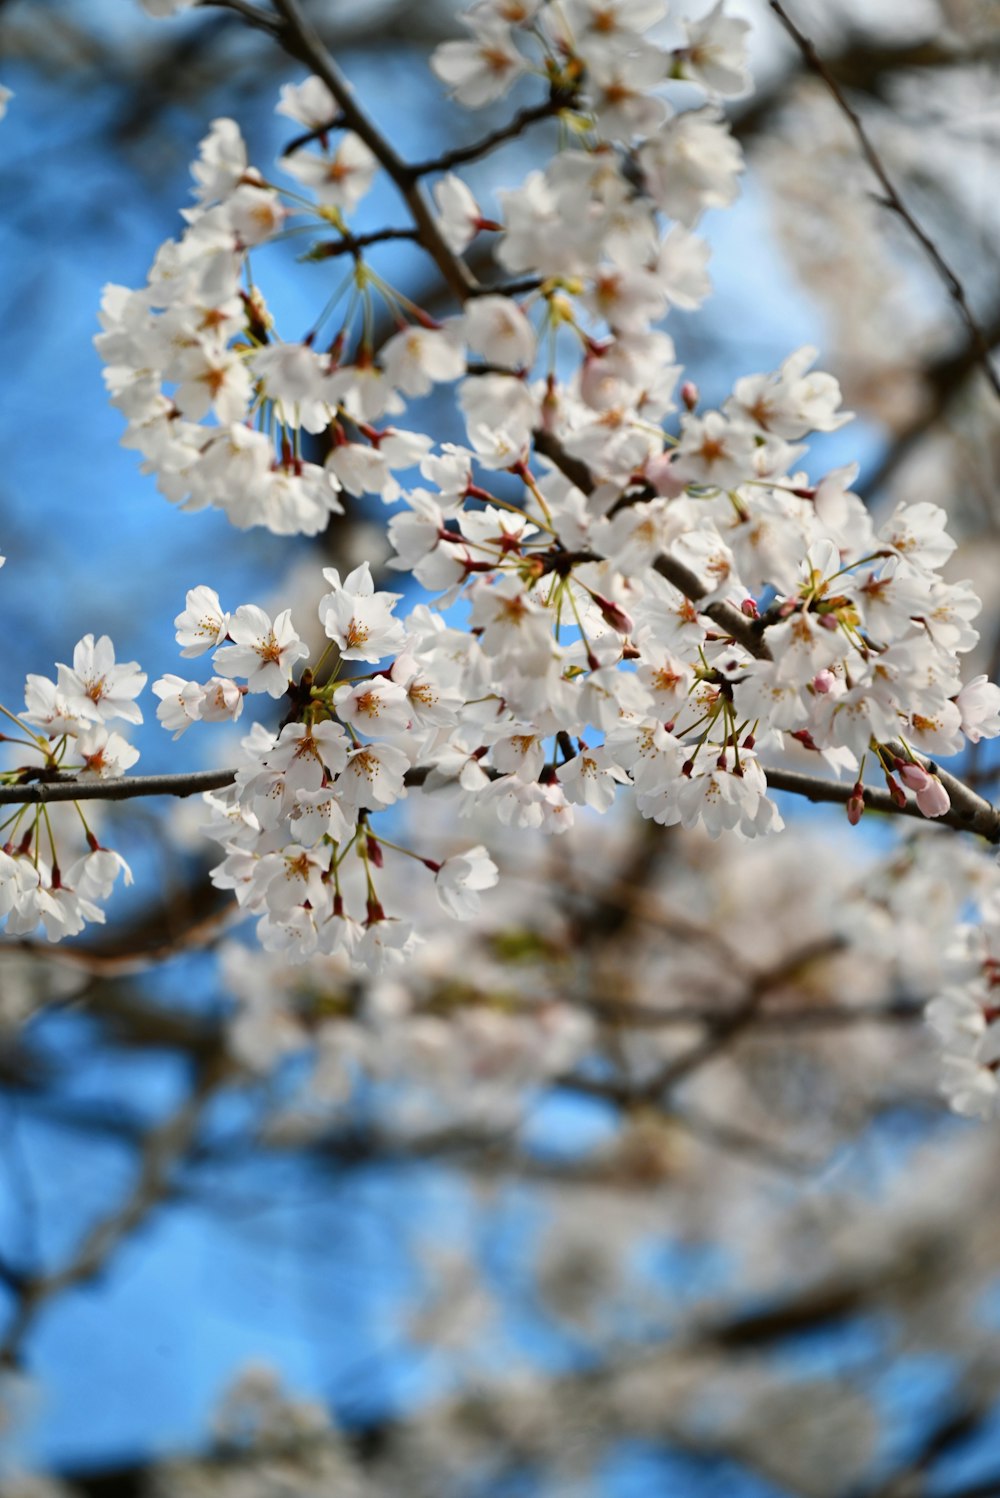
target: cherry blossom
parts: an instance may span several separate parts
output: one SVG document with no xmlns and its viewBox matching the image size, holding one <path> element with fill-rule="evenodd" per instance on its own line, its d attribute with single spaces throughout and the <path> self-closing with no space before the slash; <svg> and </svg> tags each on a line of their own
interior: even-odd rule
<svg viewBox="0 0 1000 1498">
<path fill-rule="evenodd" d="M 216 668 L 223 677 L 246 677 L 249 692 L 265 692 L 276 699 L 286 691 L 294 664 L 309 654 L 308 648 L 295 632 L 291 622 L 291 611 L 285 609 L 273 620 L 257 605 L 241 605 L 232 616 L 227 634 L 233 643 L 220 647 L 212 658 Z"/>
</svg>

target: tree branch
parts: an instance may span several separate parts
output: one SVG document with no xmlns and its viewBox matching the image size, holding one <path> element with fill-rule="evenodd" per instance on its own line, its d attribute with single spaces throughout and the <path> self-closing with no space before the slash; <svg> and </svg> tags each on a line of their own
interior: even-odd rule
<svg viewBox="0 0 1000 1498">
<path fill-rule="evenodd" d="M 407 204 L 419 234 L 420 242 L 432 257 L 453 293 L 462 301 L 476 283 L 467 266 L 448 246 L 419 186 L 413 170 L 399 155 L 358 104 L 352 91 L 316 30 L 303 12 L 297 0 L 273 0 L 281 18 L 277 35 L 280 43 L 288 53 L 307 65 L 325 83 L 340 109 L 345 125 L 365 143 L 384 169 Z"/>
<path fill-rule="evenodd" d="M 517 137 L 533 124 L 550 118 L 573 105 L 575 94 L 553 89 L 548 99 L 539 104 L 525 107 L 516 113 L 509 122 L 466 146 L 457 147 L 434 158 L 412 164 L 408 169 L 415 178 L 439 172 L 446 172 L 458 165 L 477 160 L 503 144 Z"/>
<path fill-rule="evenodd" d="M 769 653 L 761 631 L 754 621 L 726 602 L 712 602 L 701 610 L 728 635 L 737 640 L 755 657 L 768 658 Z M 550 461 L 584 494 L 590 495 L 596 486 L 588 465 L 567 452 L 557 437 L 538 428 L 534 433 L 535 450 Z M 694 604 L 698 604 L 711 590 L 686 564 L 665 552 L 656 560 L 656 570 Z"/>
<path fill-rule="evenodd" d="M 82 781 L 67 777 L 25 784 L 0 786 L 0 804 L 49 804 L 59 802 L 94 800 L 118 801 L 150 796 L 167 795 L 181 798 L 222 788 L 232 783 L 236 773 L 232 768 L 150 776 L 120 777 Z"/>
<path fill-rule="evenodd" d="M 54 1296 L 99 1274 L 122 1239 L 135 1230 L 169 1191 L 170 1170 L 193 1142 L 205 1106 L 225 1072 L 225 1056 L 218 1054 L 199 1067 L 195 1085 L 181 1106 L 143 1138 L 139 1175 L 125 1204 L 97 1222 L 85 1236 L 77 1252 L 61 1269 L 45 1274 L 19 1276 L 15 1313 L 0 1346 L 0 1366 L 13 1366 L 21 1344 L 42 1305 Z"/>
<path fill-rule="evenodd" d="M 897 430 L 874 470 L 857 487 L 857 492 L 866 500 L 878 493 L 896 472 L 915 447 L 946 414 L 964 388 L 970 376 L 980 363 L 981 355 L 977 341 L 970 336 L 958 347 L 940 354 L 928 361 L 921 370 L 926 398 L 922 406 L 901 430 Z M 994 306 L 983 327 L 983 335 L 991 351 L 1000 346 L 1000 306 Z"/>
<path fill-rule="evenodd" d="M 934 823 L 962 831 L 972 831 L 994 845 L 1000 843 L 1000 811 L 962 782 L 930 761 L 919 759 L 922 765 L 938 775 L 951 799 L 951 808 L 945 815 L 933 819 Z M 853 787 L 845 783 L 839 783 L 792 770 L 764 767 L 769 788 L 801 796 L 814 803 L 828 803 L 845 805 L 853 793 Z M 866 785 L 864 792 L 865 806 L 872 810 L 891 815 L 901 815 L 927 821 L 914 802 L 908 800 L 904 806 L 897 806 L 889 793 Z"/>
<path fill-rule="evenodd" d="M 971 308 L 961 282 L 934 242 L 908 209 L 888 174 L 861 118 L 845 96 L 837 80 L 819 55 L 814 44 L 794 23 L 779 0 L 769 0 L 769 6 L 799 50 L 808 68 L 821 78 L 841 111 L 852 127 L 865 158 L 884 192 L 886 203 L 898 216 L 929 257 L 957 307 L 976 349 L 978 359 L 996 395 L 1000 400 L 1000 379 L 991 362 L 989 342 Z"/>
<path fill-rule="evenodd" d="M 237 15 L 253 28 L 262 30 L 273 36 L 279 36 L 279 23 L 277 17 L 255 5 L 249 0 L 195 0 L 199 8 L 215 8 L 227 10 Z"/>
</svg>

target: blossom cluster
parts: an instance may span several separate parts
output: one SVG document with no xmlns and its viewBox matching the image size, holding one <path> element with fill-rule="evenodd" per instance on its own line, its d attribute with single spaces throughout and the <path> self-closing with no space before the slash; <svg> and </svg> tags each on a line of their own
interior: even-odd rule
<svg viewBox="0 0 1000 1498">
<path fill-rule="evenodd" d="M 110 637 L 88 634 L 75 645 L 72 666 L 58 663 L 56 680 L 30 673 L 26 680 L 24 709 L 18 714 L 0 709 L 18 731 L 1 734 L 2 741 L 29 750 L 29 762 L 3 774 L 3 783 L 19 785 L 70 778 L 85 783 L 119 776 L 138 762 L 139 752 L 110 723 L 142 723 L 142 713 L 136 702 L 148 679 L 135 661 L 117 662 Z M 100 903 L 108 899 L 120 874 L 131 884 L 131 870 L 118 852 L 102 846 L 80 810 L 87 850 L 62 869 L 59 862 L 56 836 L 47 807 L 22 804 L 3 821 L 4 842 L 0 850 L 0 915 L 10 936 L 28 936 L 41 925 L 50 943 L 79 934 L 87 923 L 104 923 L 105 915 Z"/>
<path fill-rule="evenodd" d="M 846 423 L 838 384 L 803 347 L 772 371 L 742 376 L 718 408 L 705 407 L 660 324 L 670 309 L 695 309 L 710 291 L 699 219 L 736 199 L 743 160 L 719 104 L 747 92 L 745 25 L 717 5 L 673 47 L 659 44 L 660 0 L 479 1 L 465 17 L 468 39 L 443 43 L 430 64 L 459 103 L 478 109 L 528 77 L 543 79 L 564 143 L 545 167 L 499 194 L 494 220 L 443 158 L 433 187 L 437 248 L 459 259 L 476 235 L 492 234 L 502 281 L 470 288 L 457 314 L 438 321 L 390 285 L 366 256 L 384 237 L 349 225 L 382 165 L 375 138 L 345 127 L 334 93 L 318 76 L 283 88 L 277 110 L 303 129 L 279 162 L 284 188 L 252 166 L 236 122 L 216 119 L 193 167 L 196 194 L 181 237 L 160 247 L 144 289 L 107 288 L 97 344 L 127 434 L 168 499 L 191 511 L 215 505 L 237 526 L 314 536 L 344 510 L 343 495 L 378 496 L 388 507 L 389 568 L 414 579 L 430 603 L 380 589 L 367 562 L 344 576 L 330 568 L 318 614 L 328 645 L 314 665 L 287 608 L 274 618 L 252 603 L 227 611 L 208 584 L 190 590 L 176 629 L 185 658 L 211 651 L 215 675 L 204 683 L 169 674 L 155 683 L 161 723 L 177 737 L 197 721 L 238 719 L 250 694 L 282 701 L 281 722 L 251 727 L 233 787 L 210 795 L 210 830 L 226 855 L 212 877 L 257 918 L 262 944 L 295 960 L 338 955 L 374 973 L 409 956 L 418 937 L 409 920 L 387 917 L 376 885 L 386 849 L 427 865 L 446 910 L 467 917 L 498 875 L 485 845 L 440 864 L 394 842 L 394 808 L 413 787 L 457 786 L 462 813 L 489 811 L 504 826 L 562 833 L 582 809 L 604 814 L 626 793 L 644 818 L 747 840 L 782 828 L 763 761 L 789 757 L 850 777 L 849 820 L 862 816 L 869 769 L 897 803 L 940 818 L 951 805 L 934 763 L 1000 731 L 1000 690 L 981 676 L 962 681 L 980 603 L 970 584 L 941 575 L 954 549 L 941 508 L 905 503 L 879 522 L 852 491 L 853 465 L 812 479 L 802 466 L 808 438 Z M 281 338 L 257 276 L 263 250 L 291 229 L 315 235 L 302 259 L 319 268 L 342 256 L 351 266 L 301 338 Z M 450 444 L 394 424 L 412 401 L 453 384 L 467 440 Z M 397 330 L 376 347 L 374 304 L 390 310 Z M 674 104 L 674 83 L 703 96 L 697 108 Z"/>
<path fill-rule="evenodd" d="M 179 736 L 195 721 L 238 718 L 246 693 L 291 698 L 291 709 L 275 731 L 256 723 L 243 741 L 243 761 L 232 786 L 206 797 L 213 815 L 205 831 L 223 846 L 227 857 L 212 873 L 217 887 L 233 889 L 242 909 L 259 915 L 257 930 L 263 946 L 302 961 L 316 953 L 343 953 L 363 969 L 377 971 L 408 956 L 415 939 L 411 923 L 386 917 L 375 888 L 386 840 L 375 832 L 371 819 L 406 796 L 406 776 L 451 718 L 446 681 L 421 664 L 420 635 L 406 631 L 393 614 L 399 595 L 376 591 L 367 562 L 341 580 L 335 568 L 323 573 L 330 586 L 318 609 L 329 642 L 323 657 L 336 654 L 338 671 L 320 681 L 311 669 L 293 682 L 293 667 L 310 653 L 284 610 L 274 621 L 257 605 L 241 605 L 230 616 L 213 590 L 203 585 L 188 592 L 185 609 L 175 621 L 183 655 L 193 657 L 212 649 L 217 675 L 204 685 L 171 675 L 154 683 L 160 721 Z M 400 849 L 432 869 L 441 904 L 458 919 L 476 913 L 480 892 L 496 883 L 497 869 L 483 847 L 476 847 L 441 864 Z M 360 671 L 392 654 L 396 655 L 389 669 Z M 351 887 L 358 869 L 364 877 L 356 898 Z"/>
<path fill-rule="evenodd" d="M 945 987 L 927 1007 L 928 1022 L 940 1039 L 943 1051 L 941 1087 L 958 1113 L 989 1119 L 1000 1115 L 1000 1001 L 1000 892 L 995 887 L 983 892 L 976 904 L 976 921 L 964 923 L 956 928 L 945 952 Z"/>
</svg>

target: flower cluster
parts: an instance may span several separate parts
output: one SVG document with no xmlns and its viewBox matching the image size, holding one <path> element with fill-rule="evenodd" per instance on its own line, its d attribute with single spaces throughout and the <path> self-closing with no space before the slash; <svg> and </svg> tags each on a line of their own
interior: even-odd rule
<svg viewBox="0 0 1000 1498">
<path fill-rule="evenodd" d="M 56 681 L 34 674 L 27 676 L 24 708 L 19 714 L 0 708 L 17 731 L 0 735 L 1 741 L 28 749 L 32 760 L 2 774 L 2 784 L 19 785 L 72 778 L 84 783 L 119 776 L 137 762 L 139 753 L 116 729 L 107 726 L 119 720 L 137 725 L 143 717 L 135 701 L 147 681 L 137 662 L 117 662 L 110 637 L 87 635 L 75 646 L 72 665 L 58 664 Z M 108 899 L 120 873 L 131 884 L 131 871 L 119 853 L 102 846 L 79 810 L 88 849 L 64 870 L 59 865 L 56 836 L 47 807 L 22 804 L 3 823 L 4 842 L 0 851 L 0 915 L 10 936 L 28 936 L 40 925 L 51 943 L 78 934 L 87 923 L 103 923 L 106 917 L 98 902 Z"/>
<path fill-rule="evenodd" d="M 375 890 L 384 847 L 397 848 L 373 830 L 372 817 L 405 797 L 407 775 L 453 723 L 462 699 L 449 687 L 458 671 L 428 663 L 418 628 L 406 629 L 393 615 L 399 595 L 375 590 L 369 566 L 365 562 L 342 580 L 335 568 L 323 573 L 330 588 L 318 608 L 329 644 L 317 664 L 294 681 L 293 667 L 310 652 L 293 627 L 289 609 L 273 620 L 256 605 L 242 605 L 230 615 L 207 585 L 191 590 L 175 623 L 185 657 L 212 650 L 218 675 L 204 685 L 170 675 L 154 683 L 160 721 L 177 736 L 198 720 L 237 719 L 247 693 L 289 698 L 289 711 L 275 732 L 256 724 L 243 741 L 243 761 L 232 787 L 208 796 L 214 819 L 206 830 L 225 848 L 226 858 L 212 873 L 218 887 L 233 889 L 242 909 L 259 915 L 258 936 L 265 947 L 302 961 L 316 953 L 344 953 L 362 969 L 376 971 L 409 955 L 416 938 L 411 923 L 387 918 Z M 480 892 L 496 883 L 497 870 L 483 847 L 477 847 L 442 864 L 411 854 L 433 871 L 441 905 L 460 920 L 476 912 Z M 328 656 L 335 656 L 338 670 L 320 680 L 319 674 Z M 382 669 L 360 670 L 390 657 L 392 664 Z M 353 889 L 360 869 L 362 888 Z"/>
<path fill-rule="evenodd" d="M 989 1120 L 1000 1114 L 1000 1001 L 1000 892 L 995 885 L 982 894 L 977 903 L 977 922 L 958 926 L 945 953 L 945 984 L 944 991 L 927 1006 L 928 1022 L 941 1040 L 943 1051 L 941 1087 L 956 1112 Z"/>
<path fill-rule="evenodd" d="M 941 575 L 955 547 L 934 504 L 902 504 L 879 523 L 852 491 L 853 466 L 812 479 L 802 466 L 807 439 L 848 422 L 836 379 L 814 369 L 815 349 L 793 351 L 778 370 L 743 376 L 718 408 L 706 408 L 659 324 L 672 309 L 695 309 L 710 291 L 699 219 L 736 199 L 743 161 L 718 102 L 747 92 L 745 26 L 717 5 L 673 47 L 657 42 L 661 0 L 479 0 L 464 18 L 469 37 L 440 45 L 431 66 L 459 103 L 478 109 L 534 76 L 549 92 L 537 114 L 560 118 L 563 144 L 546 166 L 499 194 L 493 219 L 446 159 L 438 165 L 431 230 L 417 213 L 415 237 L 469 289 L 455 315 L 439 321 L 390 286 L 366 254 L 399 230 L 364 235 L 348 225 L 379 169 L 399 169 L 317 76 L 282 89 L 277 111 L 304 129 L 279 163 L 295 188 L 280 187 L 251 165 L 237 124 L 216 120 L 193 167 L 196 200 L 181 238 L 160 248 L 145 289 L 107 288 L 98 340 L 112 397 L 164 495 L 188 509 L 217 505 L 236 526 L 312 536 L 343 511 L 343 494 L 377 496 L 389 507 L 390 565 L 432 598 L 397 614 L 403 596 L 379 590 L 367 562 L 343 578 L 331 568 L 318 614 L 329 644 L 314 667 L 286 609 L 274 619 L 252 604 L 227 614 L 211 587 L 192 589 L 176 628 L 185 657 L 212 650 L 216 675 L 204 684 L 169 675 L 155 683 L 161 721 L 176 737 L 197 720 L 236 720 L 249 693 L 283 700 L 282 721 L 250 730 L 233 788 L 211 795 L 212 832 L 226 852 L 213 877 L 255 915 L 263 945 L 297 959 L 338 954 L 375 973 L 409 955 L 417 936 L 408 920 L 387 919 L 376 886 L 396 807 L 411 787 L 457 787 L 461 812 L 488 812 L 512 828 L 564 832 L 581 808 L 606 813 L 625 791 L 644 818 L 749 839 L 782 827 L 763 761 L 788 756 L 850 778 L 849 821 L 865 810 L 867 771 L 898 806 L 946 817 L 951 801 L 934 763 L 1000 731 L 1000 690 L 981 676 L 963 683 L 961 661 L 977 641 L 973 587 Z M 302 337 L 281 338 L 248 258 L 292 229 L 315 236 L 302 259 L 320 267 L 343 256 L 351 266 Z M 426 858 L 445 909 L 466 916 L 497 874 L 484 846 L 440 866 Z M 467 440 L 448 444 L 393 424 L 412 401 L 453 383 Z M 479 286 L 460 259 L 474 237 L 491 233 L 503 281 Z M 375 302 L 389 309 L 397 331 L 375 345 Z"/>
</svg>

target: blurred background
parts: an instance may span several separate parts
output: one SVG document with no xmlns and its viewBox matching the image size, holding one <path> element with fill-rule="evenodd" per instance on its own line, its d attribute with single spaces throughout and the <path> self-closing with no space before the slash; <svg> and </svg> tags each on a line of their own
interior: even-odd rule
<svg viewBox="0 0 1000 1498">
<path fill-rule="evenodd" d="M 903 834 L 871 817 L 851 836 L 841 813 L 786 806 L 787 838 L 741 851 L 619 816 L 589 823 L 549 845 L 501 836 L 502 884 L 471 929 L 425 914 L 427 942 L 404 972 L 364 984 L 332 963 L 294 971 L 259 951 L 210 882 L 199 806 L 145 802 L 105 812 L 108 836 L 137 870 L 103 931 L 56 958 L 10 941 L 0 947 L 0 1486 L 2 1498 L 351 1495 L 810 1498 L 966 1498 L 1000 1492 L 1000 1136 L 952 1118 L 936 1095 L 936 1047 L 919 1022 L 975 851 L 931 828 Z M 218 512 L 178 513 L 124 449 L 91 342 L 104 283 L 139 284 L 190 195 L 189 164 L 212 118 L 233 115 L 264 173 L 296 127 L 273 114 L 279 86 L 304 74 L 230 12 L 206 9 L 157 24 L 129 0 L 0 0 L 0 82 L 15 92 L 0 131 L 0 325 L 3 337 L 0 701 L 19 705 L 26 671 L 50 674 L 84 632 L 107 633 L 154 678 L 178 668 L 172 621 L 194 583 L 210 583 L 226 605 L 291 603 L 303 628 L 323 587 L 320 567 L 385 559 L 384 509 L 360 504 L 313 542 L 232 530 Z M 1000 412 L 947 290 L 879 193 L 846 120 L 760 0 L 729 0 L 727 12 L 748 18 L 756 93 L 729 110 L 748 162 L 739 204 L 705 219 L 715 294 L 700 312 L 668 319 L 679 357 L 710 403 L 810 342 L 858 419 L 813 445 L 811 476 L 852 460 L 872 508 L 925 500 L 944 506 L 960 545 L 948 576 L 971 577 L 986 604 L 970 672 L 1000 673 Z M 904 198 L 959 276 L 991 347 L 1000 342 L 999 0 L 794 0 L 793 12 L 860 113 Z M 364 104 L 408 157 L 422 159 L 505 120 L 533 86 L 476 117 L 447 103 L 425 63 L 430 48 L 459 30 L 451 0 L 312 0 L 310 9 Z M 282 334 L 300 338 L 339 270 L 296 265 L 291 251 L 264 280 Z M 485 211 L 555 144 L 544 124 L 469 172 Z M 146 772 L 229 761 L 224 735 L 170 741 L 153 719 L 134 734 Z M 430 853 L 502 834 L 432 798 L 406 812 Z M 425 308 L 451 310 L 425 258 L 386 244 L 375 265 Z M 456 441 L 462 432 L 440 395 L 405 420 Z M 361 229 L 399 220 L 384 182 L 367 199 Z M 988 745 L 963 768 L 988 795 L 1000 774 Z"/>
</svg>

